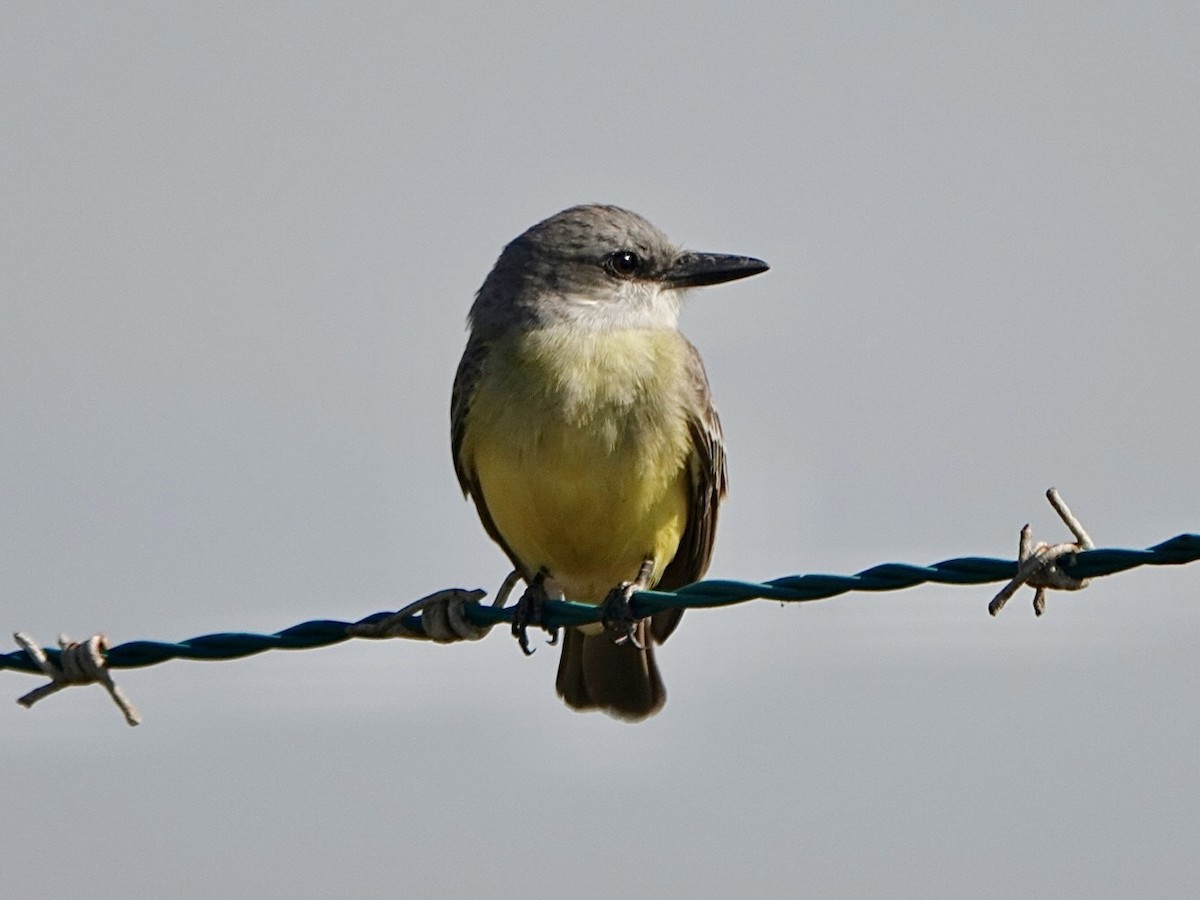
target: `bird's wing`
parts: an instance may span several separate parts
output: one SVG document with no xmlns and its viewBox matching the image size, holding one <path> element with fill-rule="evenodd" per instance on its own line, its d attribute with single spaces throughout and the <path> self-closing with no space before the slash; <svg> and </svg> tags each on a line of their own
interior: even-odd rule
<svg viewBox="0 0 1200 900">
<path fill-rule="evenodd" d="M 451 401 L 451 431 L 453 460 L 456 474 L 464 495 L 475 495 L 478 486 L 473 480 L 473 474 L 462 457 L 462 451 L 468 413 L 489 348 L 488 344 L 472 335 L 464 351 L 454 379 Z"/>
<path fill-rule="evenodd" d="M 473 499 L 480 519 L 487 533 L 504 551 L 517 570 L 521 572 L 528 582 L 534 573 L 528 572 L 502 537 L 487 507 L 482 489 L 470 460 L 464 459 L 463 448 L 468 413 L 490 348 L 490 342 L 473 334 L 468 343 L 456 373 L 451 397 L 451 431 L 453 460 L 456 474 L 463 493 Z"/>
<path fill-rule="evenodd" d="M 719 503 L 727 491 L 727 472 L 723 436 L 719 418 L 713 405 L 705 371 L 698 351 L 689 343 L 688 373 L 695 403 L 688 423 L 692 441 L 692 451 L 688 461 L 688 513 L 685 528 L 675 555 L 665 569 L 656 587 L 663 590 L 673 590 L 698 580 L 702 577 L 710 562 L 714 544 Z M 683 611 L 675 609 L 655 614 L 652 619 L 651 632 L 658 642 L 664 641 L 676 627 Z"/>
</svg>

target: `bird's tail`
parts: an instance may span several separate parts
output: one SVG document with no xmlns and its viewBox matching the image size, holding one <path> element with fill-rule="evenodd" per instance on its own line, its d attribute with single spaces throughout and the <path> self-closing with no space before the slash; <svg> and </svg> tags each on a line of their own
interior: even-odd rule
<svg viewBox="0 0 1200 900">
<path fill-rule="evenodd" d="M 644 620 L 637 624 L 638 647 L 632 641 L 616 644 L 611 633 L 587 634 L 575 628 L 566 628 L 556 682 L 557 692 L 570 707 L 579 710 L 597 709 L 617 718 L 629 721 L 639 721 L 659 711 L 665 702 L 666 694 L 654 657 L 651 635 Z"/>
</svg>

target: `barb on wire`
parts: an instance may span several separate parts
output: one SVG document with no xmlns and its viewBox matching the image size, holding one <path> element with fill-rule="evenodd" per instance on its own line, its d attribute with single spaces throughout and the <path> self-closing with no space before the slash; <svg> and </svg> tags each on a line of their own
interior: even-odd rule
<svg viewBox="0 0 1200 900">
<path fill-rule="evenodd" d="M 12 636 L 42 673 L 50 679 L 48 683 L 18 698 L 18 703 L 29 708 L 42 699 L 70 686 L 97 683 L 101 684 L 124 715 L 127 724 L 134 727 L 140 723 L 140 717 L 130 701 L 113 680 L 107 670 L 105 659 L 107 640 L 104 635 L 96 635 L 84 642 L 74 642 L 64 635 L 60 635 L 57 655 L 54 660 L 26 634 L 18 632 Z"/>
<path fill-rule="evenodd" d="M 1075 537 L 1076 542 L 1051 545 L 1044 542 L 1032 543 L 1031 527 L 1028 523 L 1021 529 L 1019 543 L 1019 562 L 1016 575 L 992 600 L 988 608 L 990 615 L 995 616 L 1022 584 L 1028 584 L 1036 589 L 1033 604 L 1035 615 L 1040 617 L 1044 613 L 1046 589 L 1053 589 L 1070 591 L 1081 590 L 1089 585 L 1091 579 L 1072 577 L 1059 565 L 1059 561 L 1083 550 L 1093 550 L 1094 543 L 1078 519 L 1073 515 L 1055 488 L 1051 487 L 1046 494 L 1048 500 Z"/>
</svg>

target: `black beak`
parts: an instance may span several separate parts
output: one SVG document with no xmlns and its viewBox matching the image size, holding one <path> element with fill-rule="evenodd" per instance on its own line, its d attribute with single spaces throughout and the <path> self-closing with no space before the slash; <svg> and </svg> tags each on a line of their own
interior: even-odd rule
<svg viewBox="0 0 1200 900">
<path fill-rule="evenodd" d="M 768 264 L 756 258 L 723 254 L 683 252 L 663 275 L 663 280 L 669 288 L 683 288 L 716 284 L 751 276 L 768 270 Z"/>
</svg>

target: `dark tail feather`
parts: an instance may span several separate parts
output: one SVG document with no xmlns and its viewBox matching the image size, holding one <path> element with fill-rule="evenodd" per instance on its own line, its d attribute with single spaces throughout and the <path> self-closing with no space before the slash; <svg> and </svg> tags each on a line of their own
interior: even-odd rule
<svg viewBox="0 0 1200 900">
<path fill-rule="evenodd" d="M 629 721 L 639 721 L 659 711 L 665 702 L 666 694 L 654 658 L 650 635 L 644 621 L 638 624 L 638 639 L 645 647 L 641 650 L 631 642 L 616 644 L 609 633 L 587 635 L 577 629 L 569 628 L 565 630 L 556 683 L 558 693 L 570 707 L 579 710 L 598 709 L 614 717 Z"/>
</svg>

